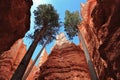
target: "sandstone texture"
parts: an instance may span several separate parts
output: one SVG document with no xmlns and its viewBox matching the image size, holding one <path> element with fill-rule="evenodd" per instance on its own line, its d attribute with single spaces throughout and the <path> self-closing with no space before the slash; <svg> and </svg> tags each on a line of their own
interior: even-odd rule
<svg viewBox="0 0 120 80">
<path fill-rule="evenodd" d="M 20 39 L 19 40 L 15 42 L 13 46 L 12 46 L 10 50 L 6 51 L 0 55 L 0 80 L 9 80 L 12 75 L 20 62 L 26 52 L 26 47 L 23 43 L 23 41 L 24 40 Z"/>
<path fill-rule="evenodd" d="M 56 45 L 53 48 L 51 53 L 48 57 L 47 61 L 40 67 L 40 75 L 38 79 L 39 80 L 90 80 L 90 78 L 88 68 L 85 57 L 84 58 L 84 54 L 83 52 L 80 48 L 80 47 L 75 45 L 75 44 L 68 42 L 64 36 L 63 32 L 59 37 L 57 37 Z M 58 42 L 61 41 L 63 42 Z"/>
<path fill-rule="evenodd" d="M 38 66 L 34 65 L 26 80 L 35 80 L 39 75 L 40 71 Z M 28 70 L 28 69 L 31 65 L 33 61 L 34 60 L 30 60 L 30 62 L 26 71 Z"/>
<path fill-rule="evenodd" d="M 10 50 L 6 51 L 0 55 L 0 80 L 11 80 L 9 79 L 13 76 L 12 75 L 16 69 L 22 59 L 26 52 L 26 48 L 25 44 L 24 44 L 22 39 L 19 39 L 19 40 L 15 42 L 13 46 L 12 46 Z M 39 72 L 39 67 L 35 66 L 34 65 L 33 69 L 28 77 L 28 79 L 26 80 L 34 80 L 34 77 L 37 75 L 35 74 L 38 70 Z M 32 60 L 31 60 L 29 66 L 32 62 Z"/>
<path fill-rule="evenodd" d="M 48 56 L 48 52 L 47 54 L 46 49 L 44 49 L 42 53 L 42 57 L 41 55 L 40 60 L 37 66 L 34 66 L 27 79 L 28 80 L 35 80 L 39 77 L 40 71 L 40 69 L 38 68 L 47 60 Z M 33 61 L 31 60 L 28 67 L 30 67 L 30 63 L 31 65 Z M 39 67 L 38 67 L 38 66 L 39 66 Z"/>
<path fill-rule="evenodd" d="M 100 80 L 120 80 L 120 63 L 119 65 L 120 59 L 120 21 L 120 1 L 118 0 L 88 0 L 86 4 L 82 4 L 82 9 L 81 13 L 83 20 L 79 28 L 84 38 L 86 43 L 93 62 L 98 76 Z"/>
<path fill-rule="evenodd" d="M 16 41 L 20 38 L 24 37 L 24 34 L 29 30 L 30 26 L 30 9 L 32 4 L 32 0 L 0 0 L 0 11 L 1 9 L 0 14 L 0 52 L 2 52 L 10 49 L 10 48 L 15 42 Z"/>
<path fill-rule="evenodd" d="M 48 58 L 48 52 L 47 54 L 46 49 L 44 49 L 44 50 L 41 57 L 40 56 L 40 61 L 38 65 L 39 66 L 41 66 Z"/>
</svg>

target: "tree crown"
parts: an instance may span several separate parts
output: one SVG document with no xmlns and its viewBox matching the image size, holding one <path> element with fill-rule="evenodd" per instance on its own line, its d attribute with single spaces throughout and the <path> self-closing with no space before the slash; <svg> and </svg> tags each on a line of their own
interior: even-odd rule
<svg viewBox="0 0 120 80">
<path fill-rule="evenodd" d="M 42 29 L 43 27 L 47 29 L 44 33 L 43 35 L 42 33 L 42 38 L 39 42 L 40 44 L 44 44 L 45 40 L 48 40 L 49 36 L 52 36 L 50 40 L 49 39 L 49 44 L 54 38 L 55 40 L 55 37 L 58 32 L 60 27 L 59 16 L 57 12 L 51 4 L 41 4 L 43 5 L 39 5 L 35 11 L 34 9 L 35 22 L 34 20 L 35 26 L 34 25 L 35 32 L 34 30 L 34 35 L 30 34 L 29 37 L 33 39 L 37 38 L 36 37 Z"/>
<path fill-rule="evenodd" d="M 78 30 L 77 26 L 80 22 L 81 21 L 79 17 L 79 12 L 78 11 L 72 12 L 71 12 L 67 10 L 66 9 L 65 16 L 64 21 L 65 19 L 64 23 L 64 27 L 67 34 L 69 38 L 69 39 L 73 39 L 73 37 L 78 35 Z"/>
</svg>

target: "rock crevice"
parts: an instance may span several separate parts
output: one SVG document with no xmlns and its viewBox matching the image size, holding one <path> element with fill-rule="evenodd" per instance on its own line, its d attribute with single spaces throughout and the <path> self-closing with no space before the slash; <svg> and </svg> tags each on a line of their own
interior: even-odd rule
<svg viewBox="0 0 120 80">
<path fill-rule="evenodd" d="M 94 65 L 96 69 L 96 71 L 100 80 L 106 80 L 110 79 L 119 80 L 120 78 L 120 68 L 117 66 L 120 66 L 118 62 L 120 57 L 120 23 L 119 24 L 120 18 L 120 1 L 118 0 L 88 0 L 86 4 L 83 6 L 82 11 L 82 15 L 83 19 L 82 23 L 79 27 L 80 30 L 84 38 L 88 48 L 90 54 L 93 61 Z"/>
</svg>

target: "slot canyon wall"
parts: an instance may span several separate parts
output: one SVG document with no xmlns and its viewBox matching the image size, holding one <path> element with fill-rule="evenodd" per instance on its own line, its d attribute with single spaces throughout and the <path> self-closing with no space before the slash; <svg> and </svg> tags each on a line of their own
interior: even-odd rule
<svg viewBox="0 0 120 80">
<path fill-rule="evenodd" d="M 81 4 L 82 10 L 81 9 L 81 14 L 83 19 L 81 25 L 79 26 L 79 30 L 80 30 L 84 38 L 88 48 L 90 54 L 96 70 L 100 80 L 119 80 L 120 78 L 120 63 L 119 65 L 120 59 L 120 21 L 120 0 L 88 0 L 86 4 Z"/>
<path fill-rule="evenodd" d="M 29 30 L 30 26 L 30 9 L 33 3 L 32 4 L 32 0 L 0 0 L 0 10 L 1 8 L 0 15 L 0 80 L 10 80 L 10 78 L 17 67 L 19 63 L 24 55 L 26 51 L 26 47 L 23 43 L 22 39 L 19 38 L 23 38 L 26 32 Z M 32 78 L 31 80 L 33 80 Z"/>
<path fill-rule="evenodd" d="M 40 60 L 37 66 L 34 66 L 32 70 L 27 78 L 27 80 L 36 80 L 39 76 L 40 72 L 40 68 L 39 68 L 48 58 L 48 54 L 45 48 L 42 53 L 41 57 L 40 58 L 39 56 Z M 30 62 L 30 64 L 31 64 L 31 63 Z M 28 66 L 29 68 L 29 65 Z"/>
<path fill-rule="evenodd" d="M 84 38 L 90 54 L 91 58 L 96 70 L 99 80 L 119 80 L 120 78 L 120 63 L 119 65 L 120 59 L 120 7 L 120 0 L 87 0 L 87 4 L 81 4 L 81 8 L 82 21 L 80 26 L 79 24 L 79 29 L 81 32 Z M 0 13 L 0 66 L 0 80 L 9 80 L 26 51 L 26 47 L 23 43 L 22 39 L 21 39 L 29 29 L 30 27 L 30 8 L 32 4 L 32 0 L 4 0 L 0 0 L 0 9 L 2 10 Z M 87 65 L 81 45 L 81 43 L 79 47 L 74 44 L 67 41 L 63 36 L 63 39 L 60 37 L 61 38 L 56 41 L 56 45 L 52 48 L 52 51 L 50 55 L 45 54 L 45 59 L 38 65 L 42 65 L 40 69 L 36 66 L 35 66 L 27 80 L 34 80 L 34 78 L 38 77 L 38 80 L 48 80 L 53 79 L 53 80 L 57 79 L 66 80 L 90 80 L 90 77 Z M 29 63 L 32 63 L 32 59 L 31 62 Z"/>
<path fill-rule="evenodd" d="M 20 38 L 24 37 L 25 33 L 29 30 L 30 26 L 30 9 L 32 4 L 32 0 L 0 0 L 0 11 L 1 9 L 0 14 L 0 52 L 2 52 L 10 49 L 10 48 L 15 42 L 16 41 Z"/>
<path fill-rule="evenodd" d="M 120 79 L 120 64 L 119 63 L 120 62 L 120 1 L 119 0 L 87 0 L 87 3 L 86 4 L 81 4 L 81 8 L 82 21 L 81 24 L 79 25 L 79 29 L 81 32 L 83 36 L 87 46 L 93 63 L 99 79 L 99 80 L 119 80 Z M 39 76 L 39 80 L 43 79 L 48 80 L 50 79 L 76 80 L 77 78 L 79 80 L 81 75 L 83 77 L 82 79 L 84 80 L 88 79 L 89 80 L 90 78 L 88 70 L 86 70 L 87 72 L 82 74 L 85 74 L 84 76 L 81 74 L 82 72 L 79 74 L 79 72 L 74 72 L 72 69 L 74 70 L 74 68 L 72 66 L 74 66 L 74 62 L 77 65 L 78 64 L 80 65 L 81 64 L 81 61 L 79 62 L 79 60 L 82 60 L 84 58 L 83 56 L 85 55 L 82 55 L 82 58 L 77 55 L 77 57 L 75 57 L 76 54 L 73 55 L 72 52 L 77 53 L 75 47 L 71 46 L 72 44 L 69 44 L 69 43 L 64 44 L 64 46 L 62 45 L 61 46 L 55 45 L 49 57 L 48 57 L 48 60 L 40 67 L 40 76 Z M 80 44 L 80 48 L 78 50 L 80 50 L 80 51 L 78 51 L 79 54 L 82 54 L 83 53 L 82 50 L 81 50 L 82 48 L 81 44 Z M 86 63 L 82 63 L 82 64 L 85 64 L 86 67 L 83 67 L 87 69 Z M 69 70 L 70 67 L 71 67 L 71 72 Z M 85 60 L 83 60 L 82 62 L 85 62 Z M 75 57 L 73 60 L 72 57 Z M 76 62 L 76 59 L 79 63 Z M 65 66 L 69 66 L 69 68 Z M 85 79 L 85 75 L 87 75 Z M 84 70 L 83 68 L 80 68 Z M 73 47 L 74 49 L 72 50 Z M 76 58 L 79 57 L 78 59 Z M 70 56 L 68 57 L 68 55 Z M 71 64 L 73 65 L 71 66 Z M 79 69 L 79 67 L 77 69 Z M 78 76 L 76 77 L 76 75 Z M 70 50 L 70 52 L 69 51 Z"/>
<path fill-rule="evenodd" d="M 6 51 L 0 55 L 0 80 L 9 80 L 13 73 L 17 67 L 17 66 L 19 63 L 21 59 L 24 55 L 26 51 L 26 47 L 23 43 L 22 39 L 21 39 L 17 41 L 16 41 L 14 45 L 12 46 L 10 50 Z"/>
<path fill-rule="evenodd" d="M 20 62 L 24 56 L 26 52 L 26 48 L 25 44 L 24 44 L 22 39 L 19 39 L 19 40 L 15 42 L 13 46 L 12 46 L 10 50 L 6 51 L 0 55 L 0 80 L 11 80 L 9 79 L 13 76 L 12 75 L 16 69 Z M 34 66 L 30 74 L 27 79 L 28 80 L 34 80 L 34 79 L 37 75 L 37 74 L 39 71 L 39 67 L 38 66 Z M 32 61 L 31 59 L 29 66 L 28 67 L 31 65 Z"/>
</svg>

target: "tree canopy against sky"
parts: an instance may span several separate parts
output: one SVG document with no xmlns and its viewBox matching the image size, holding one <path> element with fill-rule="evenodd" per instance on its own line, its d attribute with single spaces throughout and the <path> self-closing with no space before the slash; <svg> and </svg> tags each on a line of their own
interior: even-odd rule
<svg viewBox="0 0 120 80">
<path fill-rule="evenodd" d="M 55 8 L 57 11 L 57 13 L 59 13 L 60 20 L 63 21 L 64 21 L 65 13 L 66 10 L 68 10 L 72 12 L 76 10 L 79 11 L 80 11 L 80 3 L 84 3 L 87 1 L 85 0 L 79 0 L 75 1 L 73 0 L 69 1 L 65 0 L 33 0 L 33 4 L 31 8 L 31 20 L 30 27 L 30 31 L 28 31 L 28 33 L 26 35 L 30 33 L 33 33 L 34 31 L 34 27 L 33 29 L 34 25 L 34 12 L 33 14 L 34 10 L 36 10 L 38 6 L 38 5 L 43 4 L 52 4 Z M 29 39 L 28 37 L 24 37 L 24 39 L 23 39 L 25 44 L 27 48 L 28 49 L 31 44 L 33 40 Z M 52 48 L 55 42 L 55 40 L 53 41 L 49 44 L 46 46 L 46 50 L 48 54 L 51 52 L 51 46 Z M 41 45 L 38 45 L 34 53 L 34 56 L 32 56 L 33 61 L 34 60 L 37 54 L 42 47 Z M 70 40 L 76 44 L 79 44 L 79 41 L 77 36 L 72 39 L 74 40 Z M 60 29 L 59 33 L 63 32 L 64 31 L 64 27 L 63 25 Z M 36 65 L 37 65 L 39 61 L 38 61 Z M 68 36 L 67 37 L 68 39 Z"/>
<path fill-rule="evenodd" d="M 79 16 L 79 12 L 78 11 L 72 12 L 71 12 L 67 10 L 65 12 L 65 18 L 63 19 L 65 19 L 64 23 L 64 27 L 67 34 L 69 38 L 69 39 L 73 39 L 73 37 L 78 35 L 78 28 L 77 27 L 81 20 L 80 20 Z"/>
<path fill-rule="evenodd" d="M 43 45 L 46 41 L 46 40 L 50 39 L 49 40 L 50 43 L 54 38 L 54 37 L 57 33 L 59 31 L 60 25 L 59 20 L 59 16 L 54 8 L 51 4 L 42 4 L 44 5 L 40 5 L 36 8 L 38 9 L 34 11 L 35 17 L 35 31 L 33 36 L 34 40 L 28 50 L 20 63 L 18 67 L 13 75 L 11 80 L 22 80 L 22 78 L 29 63 L 33 53 L 39 41 L 41 45 L 42 43 Z M 52 38 L 49 39 L 49 37 L 50 37 Z"/>
<path fill-rule="evenodd" d="M 34 24 L 35 22 L 34 30 L 35 28 L 34 35 L 30 35 L 32 34 L 28 35 L 33 39 L 37 38 L 36 37 L 43 27 L 48 29 L 42 34 L 42 39 L 38 42 L 43 45 L 46 39 L 47 41 L 48 39 L 49 38 L 47 37 L 52 36 L 51 39 L 50 41 L 49 39 L 49 44 L 54 38 L 55 40 L 55 37 L 58 32 L 60 27 L 59 16 L 57 13 L 57 12 L 51 4 L 41 4 L 43 5 L 39 5 L 37 8 L 37 10 L 34 10 L 35 19 Z"/>
</svg>

